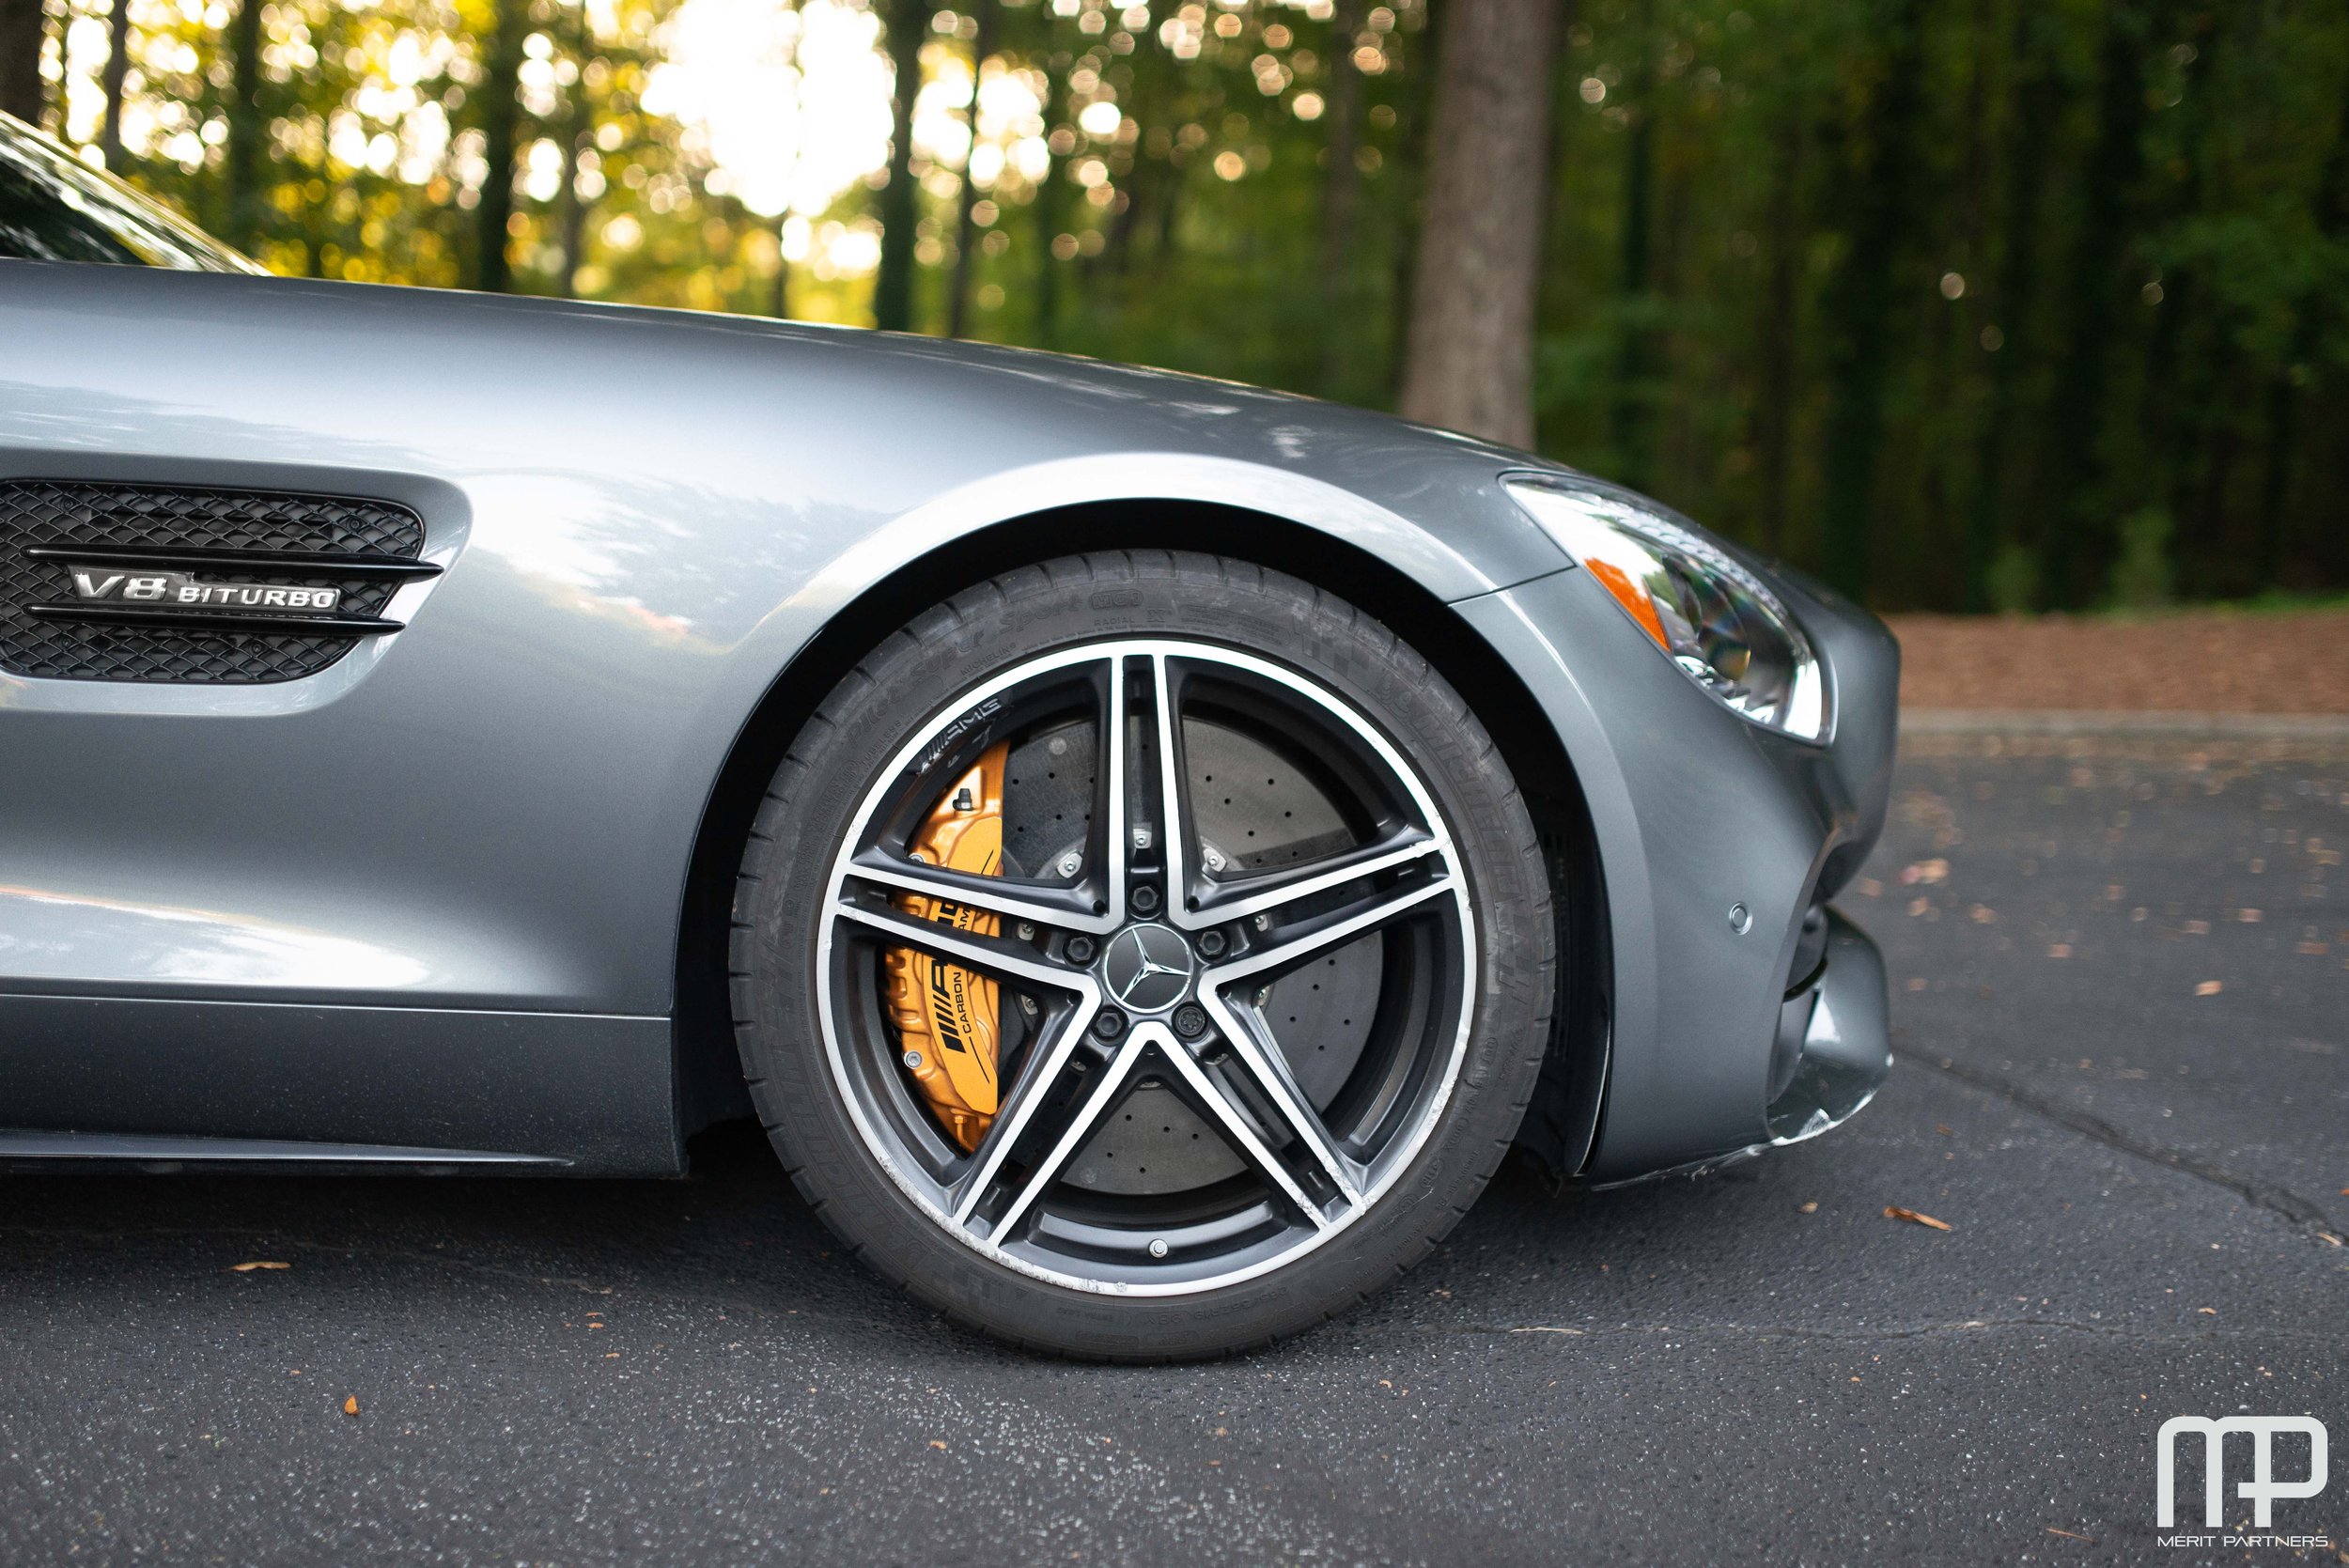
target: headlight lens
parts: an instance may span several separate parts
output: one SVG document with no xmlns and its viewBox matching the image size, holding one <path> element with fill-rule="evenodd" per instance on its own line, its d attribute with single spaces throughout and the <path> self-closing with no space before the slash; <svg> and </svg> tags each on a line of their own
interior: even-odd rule
<svg viewBox="0 0 2349 1568">
<path fill-rule="evenodd" d="M 1819 739 L 1826 723 L 1823 678 L 1806 636 L 1778 598 L 1754 574 L 1690 530 L 1626 500 L 1558 478 L 1518 476 L 1505 482 L 1517 503 L 1606 590 L 1674 663 L 1732 709 L 1758 723 L 1804 739 Z"/>
</svg>

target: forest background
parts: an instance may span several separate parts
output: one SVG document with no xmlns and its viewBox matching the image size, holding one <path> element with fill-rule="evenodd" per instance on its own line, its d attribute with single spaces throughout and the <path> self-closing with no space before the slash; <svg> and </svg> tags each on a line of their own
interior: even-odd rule
<svg viewBox="0 0 2349 1568">
<path fill-rule="evenodd" d="M 1518 442 L 1627 483 L 1887 609 L 2021 610 L 2338 595 L 2349 582 L 2349 7 L 2292 0 L 0 0 L 0 103 L 284 273 L 779 315 L 1050 348 L 1237 379 L 1408 413 Z"/>
</svg>

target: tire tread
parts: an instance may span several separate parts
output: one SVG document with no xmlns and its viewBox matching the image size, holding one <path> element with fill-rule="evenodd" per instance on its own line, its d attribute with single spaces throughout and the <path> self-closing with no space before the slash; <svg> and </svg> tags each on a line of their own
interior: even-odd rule
<svg viewBox="0 0 2349 1568">
<path fill-rule="evenodd" d="M 762 893 L 806 847 L 790 824 L 801 819 L 821 782 L 828 753 L 852 730 L 857 704 L 890 689 L 893 668 L 1016 625 L 1023 614 L 1104 583 L 1195 583 L 1208 592 L 1293 605 L 1315 645 L 1375 649 L 1377 669 L 1439 708 L 1474 770 L 1505 782 L 1480 815 L 1523 863 L 1542 866 L 1541 850 L 1522 793 L 1501 764 L 1497 744 L 1466 702 L 1423 657 L 1384 624 L 1326 589 L 1241 560 L 1153 550 L 1096 552 L 1017 567 L 961 591 L 923 612 L 864 656 L 818 706 L 795 738 L 755 812 L 735 889 L 727 957 L 730 1000 L 747 1082 L 759 1119 L 801 1197 L 851 1253 L 907 1296 L 985 1336 L 1031 1353 L 1089 1362 L 1149 1363 L 1222 1358 L 1253 1352 L 1354 1311 L 1435 1250 L 1497 1171 L 1535 1093 L 1548 1035 L 1557 955 L 1549 939 L 1552 891 L 1546 874 L 1531 879 L 1522 936 L 1532 938 L 1538 955 L 1493 977 L 1533 1014 L 1494 1075 L 1504 1079 L 1507 1130 L 1469 1169 L 1464 1201 L 1421 1205 L 1425 1220 L 1391 1255 L 1375 1281 L 1309 1315 L 1225 1344 L 1162 1351 L 1095 1349 L 1038 1338 L 987 1317 L 900 1265 L 843 1220 L 838 1196 L 848 1188 L 803 1149 L 777 1079 L 761 1060 L 773 1031 L 759 1013 L 758 952 Z"/>
</svg>

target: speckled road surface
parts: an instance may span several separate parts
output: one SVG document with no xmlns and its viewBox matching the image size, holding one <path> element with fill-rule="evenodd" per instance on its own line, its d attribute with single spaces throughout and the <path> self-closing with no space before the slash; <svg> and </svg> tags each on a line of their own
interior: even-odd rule
<svg viewBox="0 0 2349 1568">
<path fill-rule="evenodd" d="M 2245 1554 L 2155 1545 L 2153 1434 L 2169 1415 L 2315 1413 L 2332 1427 L 2336 1482 L 2315 1501 L 2279 1503 L 2276 1529 L 2349 1538 L 2349 765 L 2145 754 L 1982 755 L 1906 760 L 1889 840 L 1846 908 L 1880 937 L 1893 970 L 1901 1063 L 1880 1100 L 1841 1133 L 1700 1182 L 1554 1197 L 1522 1173 L 1502 1179 L 1439 1254 L 1367 1311 L 1268 1356 L 1156 1371 L 1065 1366 L 993 1349 L 883 1290 L 842 1254 L 757 1149 L 721 1142 L 701 1176 L 674 1184 L 11 1177 L 0 1191 L 0 1561 L 1039 1563 L 2245 1561 Z M 2260 1548 L 2250 1561 L 2335 1561 L 2335 1552 Z M 1946 1219 L 1947 1234 L 1882 1218 L 1890 1203 Z"/>
</svg>

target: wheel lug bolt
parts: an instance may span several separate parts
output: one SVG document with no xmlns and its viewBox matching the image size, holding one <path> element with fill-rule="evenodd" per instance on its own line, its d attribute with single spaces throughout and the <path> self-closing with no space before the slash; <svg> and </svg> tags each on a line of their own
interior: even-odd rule
<svg viewBox="0 0 2349 1568">
<path fill-rule="evenodd" d="M 1153 1238 L 1148 1244 L 1147 1251 L 1155 1259 L 1161 1259 L 1167 1256 L 1170 1250 L 1168 1243 L 1162 1238 Z"/>
<path fill-rule="evenodd" d="M 1096 948 L 1092 939 L 1082 936 L 1069 938 L 1065 949 L 1067 959 L 1073 964 L 1089 964 L 1095 956 Z"/>
<path fill-rule="evenodd" d="M 1202 956 L 1212 959 L 1221 956 L 1226 949 L 1226 939 L 1221 930 L 1210 929 L 1201 934 L 1197 939 L 1197 950 Z"/>
<path fill-rule="evenodd" d="M 1093 1020 L 1092 1032 L 1097 1037 L 1104 1040 L 1115 1039 L 1125 1031 L 1127 1021 L 1123 1014 L 1114 1009 L 1105 1009 Z"/>
<path fill-rule="evenodd" d="M 1173 1021 L 1176 1032 L 1185 1039 L 1195 1039 L 1206 1031 L 1207 1019 L 1203 1008 L 1194 1003 L 1186 1003 L 1175 1011 Z"/>
<path fill-rule="evenodd" d="M 1135 913 L 1145 917 L 1156 913 L 1159 906 L 1159 895 L 1156 888 L 1145 884 L 1135 889 L 1132 893 L 1130 901 Z"/>
</svg>

